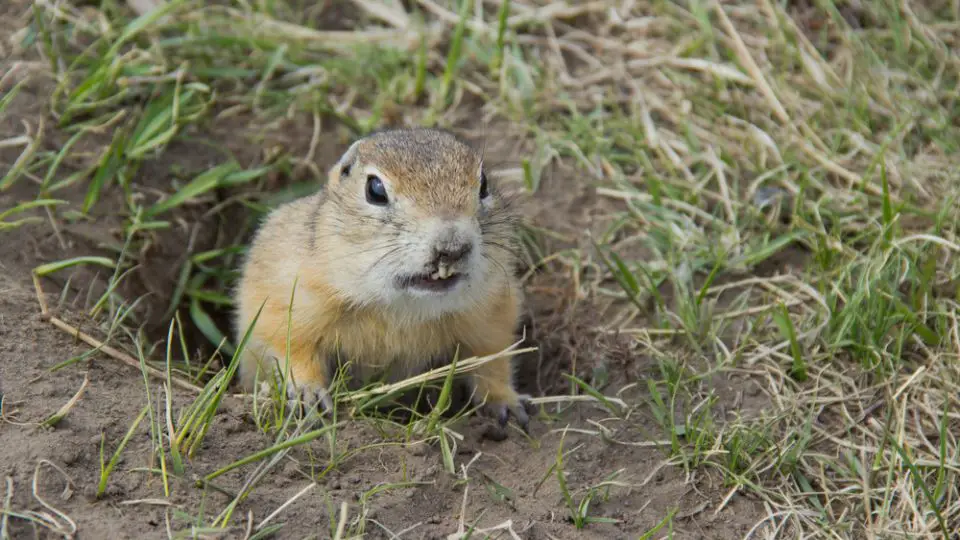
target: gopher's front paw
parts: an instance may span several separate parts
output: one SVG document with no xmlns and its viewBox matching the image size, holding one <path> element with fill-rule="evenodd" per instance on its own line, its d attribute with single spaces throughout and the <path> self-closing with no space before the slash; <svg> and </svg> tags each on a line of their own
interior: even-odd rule
<svg viewBox="0 0 960 540">
<path fill-rule="evenodd" d="M 324 415 L 331 413 L 334 406 L 332 397 L 326 387 L 322 384 L 309 382 L 297 384 L 290 380 L 286 386 L 286 395 L 288 402 L 288 407 L 292 410 L 299 410 L 301 415 L 305 414 L 311 411 L 316 411 L 319 407 L 319 414 Z"/>
<path fill-rule="evenodd" d="M 517 424 L 525 433 L 529 433 L 529 416 L 533 411 L 533 407 L 530 395 L 520 394 L 515 394 L 509 398 L 496 400 L 488 400 L 484 405 L 482 410 L 485 414 L 496 418 L 499 435 L 492 437 L 499 440 L 506 436 L 503 432 L 511 416 L 514 418 Z M 504 437 L 499 437 L 500 433 Z"/>
</svg>

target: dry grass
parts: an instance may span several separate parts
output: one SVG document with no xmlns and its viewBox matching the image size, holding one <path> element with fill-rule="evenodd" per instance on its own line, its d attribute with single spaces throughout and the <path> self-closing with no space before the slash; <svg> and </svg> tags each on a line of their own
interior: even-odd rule
<svg viewBox="0 0 960 540">
<path fill-rule="evenodd" d="M 536 222 L 530 232 L 552 251 L 535 257 L 550 281 L 603 315 L 585 329 L 598 336 L 628 335 L 633 356 L 653 358 L 658 369 L 652 378 L 609 372 L 609 419 L 576 428 L 624 444 L 663 444 L 671 463 L 690 474 L 722 477 L 726 489 L 713 514 L 740 493 L 761 500 L 767 510 L 750 537 L 900 538 L 951 537 L 960 529 L 960 407 L 960 323 L 960 235 L 960 115 L 958 111 L 960 20 L 958 2 L 774 2 L 736 3 L 603 0 L 565 3 L 419 0 L 409 12 L 397 1 L 354 0 L 356 25 L 348 30 L 317 30 L 312 8 L 297 12 L 295 2 L 170 2 L 161 11 L 133 20 L 125 7 L 84 8 L 38 0 L 30 28 L 19 37 L 42 61 L 20 64 L 10 81 L 26 75 L 51 81 L 50 106 L 59 129 L 71 138 L 54 152 L 41 144 L 53 126 L 32 118 L 0 145 L 24 148 L 0 183 L 36 186 L 34 208 L 0 209 L 0 217 L 31 215 L 56 224 L 82 221 L 111 188 L 123 188 L 126 238 L 113 263 L 115 284 L 161 231 L 178 226 L 179 210 L 212 215 L 234 206 L 261 213 L 280 200 L 262 192 L 273 175 L 302 179 L 286 195 L 300 193 L 327 165 L 314 163 L 335 117 L 356 136 L 389 121 L 481 130 L 476 118 L 523 139 L 528 158 L 501 173 L 521 180 L 539 200 L 552 201 L 554 191 L 596 186 L 598 212 L 586 233 Z M 292 115 L 309 115 L 314 129 L 309 145 L 238 158 L 225 151 L 220 165 L 172 185 L 143 187 L 135 180 L 143 161 L 161 156 L 174 139 L 195 136 L 197 126 L 250 114 L 266 127 Z M 215 344 L 223 337 L 213 312 L 221 308 L 251 220 L 215 249 L 189 253 L 166 311 L 169 317 L 179 308 Z M 440 441 L 448 473 L 468 477 L 470 465 L 454 463 L 457 435 L 449 423 L 426 422 L 415 437 Z M 134 354 L 157 364 L 158 373 L 204 385 L 211 374 L 206 362 L 163 362 L 163 354 Z M 597 486 L 566 497 L 574 526 L 591 526 L 581 501 L 601 495 Z M 127 304 L 111 285 L 97 304 L 102 321 L 115 321 Z M 663 430 L 644 440 L 626 440 L 634 417 L 651 414 Z M 342 510 L 333 537 L 363 530 L 364 517 Z M 287 452 L 304 432 L 277 435 L 277 452 Z M 80 204 L 58 203 L 61 190 L 82 189 Z M 283 432 L 289 426 L 281 415 L 263 426 Z M 615 369 L 586 361 L 579 374 Z M 161 433 L 168 420 L 150 416 Z M 232 506 L 213 523 L 228 523 Z M 555 474 L 563 482 L 561 451 Z M 156 436 L 161 453 L 174 451 Z"/>
</svg>

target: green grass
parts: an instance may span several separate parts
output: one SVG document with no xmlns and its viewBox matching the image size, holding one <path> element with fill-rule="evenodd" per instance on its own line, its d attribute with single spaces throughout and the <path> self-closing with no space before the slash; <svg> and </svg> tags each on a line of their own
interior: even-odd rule
<svg viewBox="0 0 960 540">
<path fill-rule="evenodd" d="M 100 473 L 99 482 L 96 493 L 97 497 L 101 497 L 105 494 L 109 479 L 123 451 L 136 430 L 140 423 L 149 411 L 148 407 L 144 407 L 119 443 L 109 460 L 104 461 L 105 453 L 105 439 L 101 437 L 100 454 Z"/>
<path fill-rule="evenodd" d="M 603 514 L 606 504 L 642 491 L 607 489 L 639 484 L 645 471 L 611 479 L 607 469 L 572 483 L 565 474 L 579 466 L 562 447 L 567 431 L 592 436 L 594 444 L 645 448 L 705 491 L 711 510 L 686 517 L 696 523 L 747 496 L 765 508 L 748 524 L 758 533 L 839 538 L 947 537 L 960 526 L 956 428 L 960 284 L 960 110 L 958 106 L 960 17 L 955 3 L 815 2 L 807 9 L 783 8 L 788 3 L 638 2 L 589 2 L 536 6 L 530 2 L 435 1 L 398 16 L 399 3 L 359 2 L 352 35 L 315 28 L 295 1 L 209 3 L 186 0 L 137 18 L 118 2 L 93 3 L 103 25 L 37 3 L 24 45 L 42 55 L 54 82 L 43 119 L 29 118 L 29 130 L 0 140 L 5 155 L 0 193 L 14 189 L 21 199 L 0 210 L 0 236 L 25 228 L 92 223 L 104 212 L 123 222 L 123 239 L 94 253 L 43 263 L 34 273 L 43 278 L 85 268 L 108 268 L 113 277 L 87 306 L 111 344 L 131 351 L 144 367 L 146 407 L 108 461 L 101 455 L 100 495 L 132 433 L 146 414 L 164 498 L 177 489 L 228 492 L 228 501 L 177 518 L 197 529 L 241 526 L 238 510 L 280 461 L 294 459 L 317 480 L 351 465 L 351 458 L 428 443 L 440 469 L 468 487 L 479 480 L 504 502 L 498 481 L 463 467 L 461 415 L 445 417 L 452 380 L 444 370 L 394 386 L 342 392 L 335 421 L 312 429 L 266 395 L 244 400 L 267 443 L 246 455 L 221 456 L 194 487 L 182 488 L 223 401 L 237 350 L 224 319 L 245 246 L 260 217 L 281 201 L 317 188 L 328 165 L 326 151 L 393 120 L 483 133 L 489 145 L 519 149 L 502 168 L 531 198 L 533 221 L 523 234 L 532 264 L 530 292 L 572 310 L 578 324 L 557 324 L 556 342 L 577 344 L 560 363 L 550 391 L 578 397 L 542 401 L 539 418 L 550 434 L 523 442 L 548 470 L 538 488 L 554 498 L 550 510 L 570 516 L 557 535 L 615 531 L 643 538 L 683 536 L 685 510 L 675 505 L 629 532 Z M 178 258 L 172 293 L 163 298 L 130 299 L 119 294 L 136 267 L 170 263 L 149 257 L 159 239 L 185 227 L 214 232 L 212 241 L 197 232 Z M 340 539 L 389 526 L 367 518 L 377 499 L 417 484 L 407 477 L 372 487 L 350 508 L 327 501 L 329 534 Z M 373 412 L 374 406 L 429 383 L 441 386 L 436 412 L 400 423 Z M 462 537 L 513 531 L 521 519 L 499 526 L 471 504 L 471 516 L 458 515 Z M 138 302 L 153 302 L 164 315 L 162 328 L 147 332 L 137 325 Z M 0 116 L 13 114 L 24 94 L 19 84 L 0 98 Z M 204 388 L 185 403 L 174 400 L 174 377 Z M 184 143 L 204 148 L 204 160 L 179 163 Z M 196 359 L 186 331 L 197 330 L 209 355 Z M 562 206 L 569 197 L 588 187 L 590 208 Z M 286 134 L 289 118 L 306 118 L 306 131 Z M 147 365 L 166 375 L 159 395 Z M 254 532 L 266 535 L 283 520 L 272 517 Z M 19 513 L 6 501 L 1 530 Z M 295 497 L 321 497 L 310 482 Z M 588 230 L 570 215 L 591 212 Z M 165 181 L 144 178 L 161 163 Z M 367 430 L 362 441 L 343 433 L 353 428 Z M 455 369 L 468 370 L 477 360 L 461 359 Z"/>
</svg>

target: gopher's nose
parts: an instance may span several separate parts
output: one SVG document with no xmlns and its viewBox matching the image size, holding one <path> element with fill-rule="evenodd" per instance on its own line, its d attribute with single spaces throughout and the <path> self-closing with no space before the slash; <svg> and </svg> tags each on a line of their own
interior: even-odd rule
<svg viewBox="0 0 960 540">
<path fill-rule="evenodd" d="M 452 265 L 468 256 L 471 252 L 473 248 L 472 243 L 443 243 L 434 247 L 432 265 L 436 267 L 441 265 L 448 266 Z"/>
</svg>

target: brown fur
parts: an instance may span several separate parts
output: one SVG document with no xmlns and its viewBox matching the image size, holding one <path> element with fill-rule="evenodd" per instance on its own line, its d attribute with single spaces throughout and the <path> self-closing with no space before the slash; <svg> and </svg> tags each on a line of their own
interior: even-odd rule
<svg viewBox="0 0 960 540">
<path fill-rule="evenodd" d="M 477 194 L 483 156 L 447 132 L 420 129 L 383 132 L 357 142 L 331 170 L 326 190 L 275 209 L 262 226 L 251 247 L 236 294 L 238 307 L 236 329 L 238 342 L 263 304 L 247 353 L 241 358 L 240 379 L 244 388 L 251 391 L 256 377 L 263 381 L 265 373 L 256 374 L 263 351 L 267 362 L 282 361 L 289 354 L 289 369 L 296 384 L 326 389 L 331 382 L 330 357 L 348 361 L 364 376 L 381 371 L 404 377 L 426 369 L 437 357 L 450 359 L 459 347 L 461 358 L 497 353 L 513 343 L 523 296 L 513 272 L 515 260 L 510 226 L 517 220 L 506 200 L 498 199 L 494 210 L 482 210 Z M 435 318 L 421 319 L 384 306 L 351 301 L 360 292 L 340 290 L 331 283 L 357 270 L 349 266 L 363 247 L 406 232 L 404 223 L 414 224 L 430 217 L 476 216 L 492 269 L 488 279 L 476 282 L 478 300 L 464 310 L 447 313 Z M 401 215 L 391 215 L 389 224 L 369 218 L 356 191 L 363 185 L 356 168 L 372 165 L 392 179 L 395 194 L 417 202 Z M 520 398 L 514 388 L 510 359 L 501 359 L 485 364 L 472 375 L 477 398 L 495 406 L 517 407 Z M 339 174 L 345 165 L 351 168 L 346 178 Z M 291 309 L 290 301 L 295 281 L 297 285 Z"/>
</svg>

